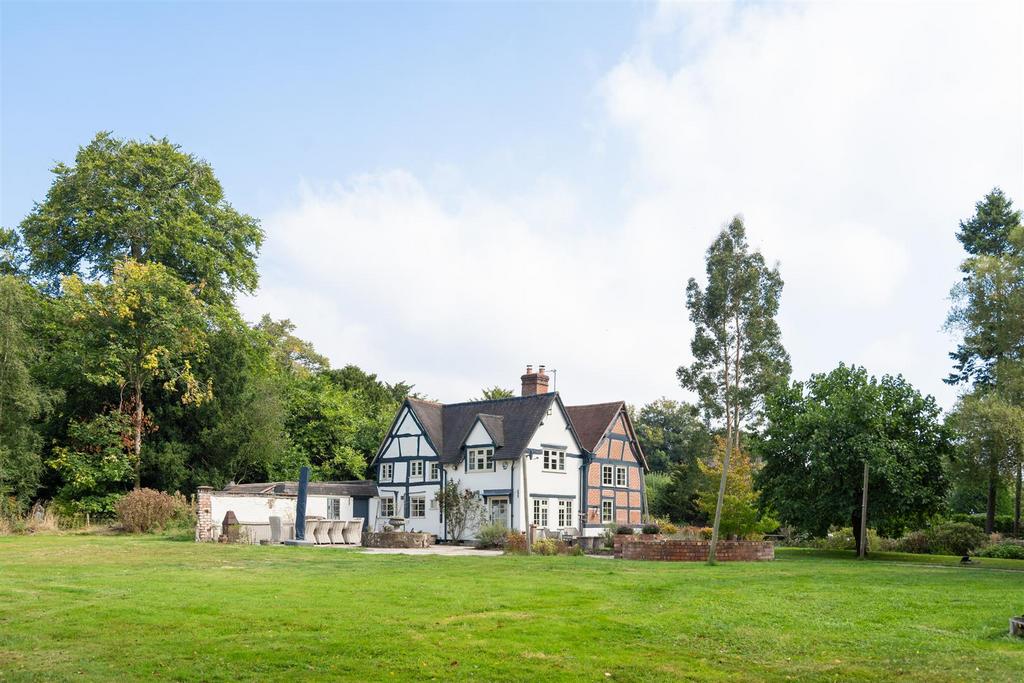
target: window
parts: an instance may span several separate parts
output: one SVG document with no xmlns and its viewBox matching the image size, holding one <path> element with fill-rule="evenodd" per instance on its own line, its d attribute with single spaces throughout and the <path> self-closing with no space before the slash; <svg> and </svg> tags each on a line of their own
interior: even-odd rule
<svg viewBox="0 0 1024 683">
<path fill-rule="evenodd" d="M 435 481 L 440 479 L 440 469 L 438 463 L 431 463 L 430 468 L 430 479 Z"/>
<path fill-rule="evenodd" d="M 341 502 L 339 498 L 329 498 L 327 501 L 327 518 L 333 520 L 339 520 L 341 517 Z"/>
<path fill-rule="evenodd" d="M 547 527 L 548 523 L 548 503 L 547 499 L 533 498 L 533 524 L 539 527 Z"/>
<path fill-rule="evenodd" d="M 467 456 L 468 460 L 468 470 L 471 471 L 493 470 L 493 449 L 489 448 L 483 449 L 470 449 Z"/>
<path fill-rule="evenodd" d="M 613 522 L 614 514 L 613 501 L 609 500 L 604 500 L 601 504 L 601 523 L 609 523 Z"/>
<path fill-rule="evenodd" d="M 567 528 L 573 526 L 573 517 L 572 513 L 573 505 L 573 500 L 559 500 L 558 505 L 558 528 Z"/>
<path fill-rule="evenodd" d="M 413 461 L 410 461 L 409 465 L 410 467 L 410 477 L 421 478 L 423 477 L 424 469 L 424 462 L 421 460 L 417 460 Z"/>
<path fill-rule="evenodd" d="M 410 517 L 415 518 L 419 517 L 420 518 L 425 517 L 426 503 L 425 497 L 421 495 L 422 496 L 414 496 L 410 497 Z"/>
<path fill-rule="evenodd" d="M 563 451 L 545 449 L 543 453 L 543 469 L 546 471 L 565 472 L 565 452 Z"/>
<path fill-rule="evenodd" d="M 627 468 L 625 467 L 617 466 L 615 469 L 615 487 L 627 487 L 628 483 Z"/>
<path fill-rule="evenodd" d="M 379 516 L 386 519 L 395 516 L 395 499 L 391 497 L 382 497 L 380 500 L 380 509 Z"/>
<path fill-rule="evenodd" d="M 607 486 L 613 486 L 613 467 L 610 465 L 602 465 L 602 485 Z"/>
<path fill-rule="evenodd" d="M 390 481 L 393 477 L 394 463 L 384 463 L 380 465 L 379 472 L 379 481 Z"/>
</svg>

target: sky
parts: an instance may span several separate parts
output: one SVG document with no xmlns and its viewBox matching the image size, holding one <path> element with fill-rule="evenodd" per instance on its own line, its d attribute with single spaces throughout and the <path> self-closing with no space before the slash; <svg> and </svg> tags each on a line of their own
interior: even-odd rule
<svg viewBox="0 0 1024 683">
<path fill-rule="evenodd" d="M 103 129 L 125 138 L 165 137 L 212 164 L 233 206 L 260 219 L 267 236 L 260 256 L 261 288 L 238 302 L 247 319 L 288 318 L 336 367 L 352 363 L 442 401 L 467 400 L 493 384 L 515 389 L 527 363 L 557 370 L 558 389 L 568 403 L 693 398 L 676 383 L 675 368 L 692 360 L 684 288 L 689 277 L 704 278 L 704 252 L 718 231 L 736 214 L 744 216 L 750 240 L 783 275 L 780 326 L 796 380 L 852 362 L 875 374 L 900 373 L 948 409 L 958 390 L 944 384 L 956 338 L 942 329 L 963 254 L 954 236 L 958 224 L 995 185 L 1024 206 L 1024 12 L 1017 2 L 779 3 L 167 3 L 1 3 L 0 11 L 0 222 L 15 227 L 50 187 L 50 169 Z"/>
</svg>

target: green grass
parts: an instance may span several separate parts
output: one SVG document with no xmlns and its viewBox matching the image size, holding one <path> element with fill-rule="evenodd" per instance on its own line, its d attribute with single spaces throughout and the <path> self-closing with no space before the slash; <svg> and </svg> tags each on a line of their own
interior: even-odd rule
<svg viewBox="0 0 1024 683">
<path fill-rule="evenodd" d="M 482 558 L 379 556 L 344 550 L 201 545 L 158 537 L 38 536 L 0 538 L 0 680 L 229 680 L 305 679 L 634 680 L 992 680 L 1019 681 L 1024 670 L 1024 642 L 1006 636 L 1008 616 L 1024 611 L 1024 572 L 878 561 L 858 562 L 847 555 L 785 550 L 774 563 L 699 564 L 643 563 L 581 557 L 508 557 Z"/>
</svg>

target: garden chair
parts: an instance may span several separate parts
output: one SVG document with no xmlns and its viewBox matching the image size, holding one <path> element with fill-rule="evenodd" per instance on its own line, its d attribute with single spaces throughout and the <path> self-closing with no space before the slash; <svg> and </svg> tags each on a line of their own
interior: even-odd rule
<svg viewBox="0 0 1024 683">
<path fill-rule="evenodd" d="M 343 531 L 347 522 L 339 520 L 333 520 L 325 523 L 328 524 L 327 535 L 331 545 L 344 543 L 343 536 Z"/>
<path fill-rule="evenodd" d="M 363 523 L 363 518 L 356 518 L 346 522 L 343 533 L 344 539 L 344 543 L 357 545 L 361 543 L 361 539 Z"/>
</svg>

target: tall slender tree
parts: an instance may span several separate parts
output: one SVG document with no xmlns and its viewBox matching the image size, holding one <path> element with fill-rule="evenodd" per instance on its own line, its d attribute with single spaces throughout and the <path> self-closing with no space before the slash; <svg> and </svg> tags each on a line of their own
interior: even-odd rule
<svg viewBox="0 0 1024 683">
<path fill-rule="evenodd" d="M 781 341 L 781 332 L 776 320 L 783 283 L 777 267 L 769 267 L 760 253 L 749 248 L 743 219 L 737 215 L 718 235 L 706 252 L 707 283 L 703 289 L 693 277 L 686 287 L 686 304 L 696 331 L 691 346 L 694 363 L 678 368 L 677 375 L 682 386 L 697 393 L 700 406 L 708 420 L 724 420 L 725 446 L 708 563 L 714 563 L 730 458 L 733 450 L 739 448 L 743 426 L 759 421 L 765 395 L 773 388 L 787 381 L 790 373 L 790 361 Z"/>
</svg>

